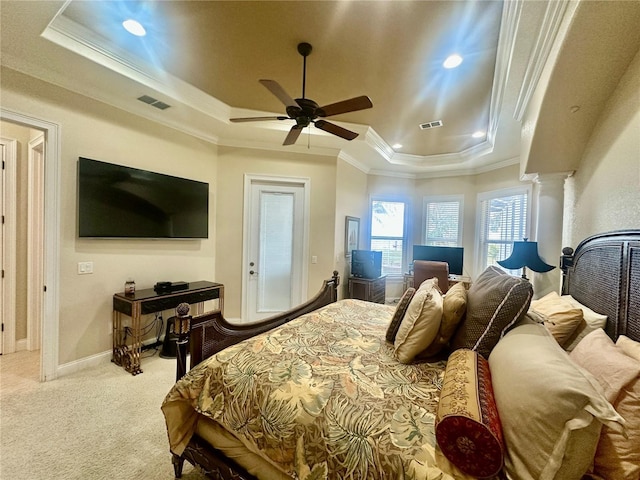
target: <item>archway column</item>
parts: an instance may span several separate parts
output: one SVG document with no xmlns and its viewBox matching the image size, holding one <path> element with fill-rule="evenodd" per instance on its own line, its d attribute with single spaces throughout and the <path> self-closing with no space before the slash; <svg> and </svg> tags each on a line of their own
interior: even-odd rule
<svg viewBox="0 0 640 480">
<path fill-rule="evenodd" d="M 532 273 L 532 280 L 535 298 L 539 298 L 553 291 L 560 292 L 561 273 L 558 267 L 562 246 L 564 202 L 564 190 L 565 182 L 572 172 L 562 172 L 549 174 L 537 174 L 533 180 L 537 187 L 537 202 L 536 217 L 534 221 L 539 256 L 547 263 L 557 267 L 548 273 Z"/>
</svg>

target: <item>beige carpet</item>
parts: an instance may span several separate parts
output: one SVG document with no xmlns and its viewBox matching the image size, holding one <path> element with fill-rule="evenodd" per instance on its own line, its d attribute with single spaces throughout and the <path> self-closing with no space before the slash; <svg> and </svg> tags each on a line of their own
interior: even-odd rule
<svg viewBox="0 0 640 480">
<path fill-rule="evenodd" d="M 33 353 L 21 352 L 15 354 L 0 356 L 0 479 L 5 480 L 147 480 L 170 480 L 174 478 L 164 420 L 160 408 L 162 401 L 175 380 L 175 359 L 163 359 L 156 355 L 142 359 L 143 375 L 133 376 L 111 363 L 89 369 L 45 383 L 37 382 L 37 362 L 34 368 Z M 189 480 L 203 480 L 205 476 L 186 462 L 182 479 Z"/>
</svg>

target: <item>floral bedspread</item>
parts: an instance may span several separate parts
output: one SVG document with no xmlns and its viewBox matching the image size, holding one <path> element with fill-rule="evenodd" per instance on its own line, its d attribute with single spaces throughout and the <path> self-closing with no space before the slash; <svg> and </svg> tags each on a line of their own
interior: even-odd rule
<svg viewBox="0 0 640 480">
<path fill-rule="evenodd" d="M 446 362 L 401 365 L 393 356 L 393 346 L 385 342 L 385 333 L 393 313 L 393 307 L 355 300 L 341 300 L 292 321 L 278 328 L 228 348 L 193 369 L 172 388 L 163 405 L 172 451 L 180 455 L 194 430 L 196 412 L 211 418 L 233 433 L 251 450 L 268 459 L 294 479 L 451 479 L 436 466 L 434 422 Z M 169 415 L 181 417 L 181 429 L 171 428 Z"/>
</svg>

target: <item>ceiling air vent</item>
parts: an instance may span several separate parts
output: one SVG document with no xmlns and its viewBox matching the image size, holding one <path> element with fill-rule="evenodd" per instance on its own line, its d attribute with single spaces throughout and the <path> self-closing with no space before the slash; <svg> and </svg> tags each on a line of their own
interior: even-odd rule
<svg viewBox="0 0 640 480">
<path fill-rule="evenodd" d="M 143 96 L 137 98 L 141 101 L 155 107 L 159 109 L 164 110 L 170 107 L 171 106 L 167 104 L 154 98 L 147 95 L 143 95 Z"/>
<path fill-rule="evenodd" d="M 425 123 L 419 125 L 420 128 L 424 130 L 433 128 L 442 127 L 444 123 L 440 120 L 436 120 L 438 121 L 434 121 Z"/>
</svg>

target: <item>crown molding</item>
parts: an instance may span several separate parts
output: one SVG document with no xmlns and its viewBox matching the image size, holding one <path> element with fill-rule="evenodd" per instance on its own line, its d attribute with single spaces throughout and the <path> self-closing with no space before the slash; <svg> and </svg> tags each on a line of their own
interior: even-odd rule
<svg viewBox="0 0 640 480">
<path fill-rule="evenodd" d="M 544 18 L 526 68 L 522 85 L 516 101 L 516 106 L 514 110 L 514 118 L 518 121 L 522 121 L 525 112 L 536 88 L 551 51 L 557 35 L 560 29 L 564 15 L 570 0 L 555 0 L 547 3 Z"/>
<path fill-rule="evenodd" d="M 196 88 L 171 74 L 130 55 L 127 51 L 114 46 L 110 51 L 102 47 L 103 39 L 91 31 L 60 14 L 67 7 L 66 3 L 41 34 L 42 37 L 58 45 L 138 83 L 154 90 L 189 107 L 220 120 L 227 121 L 230 115 L 231 108 L 226 104 Z M 165 99 L 160 99 L 168 104 L 172 102 Z"/>
</svg>

